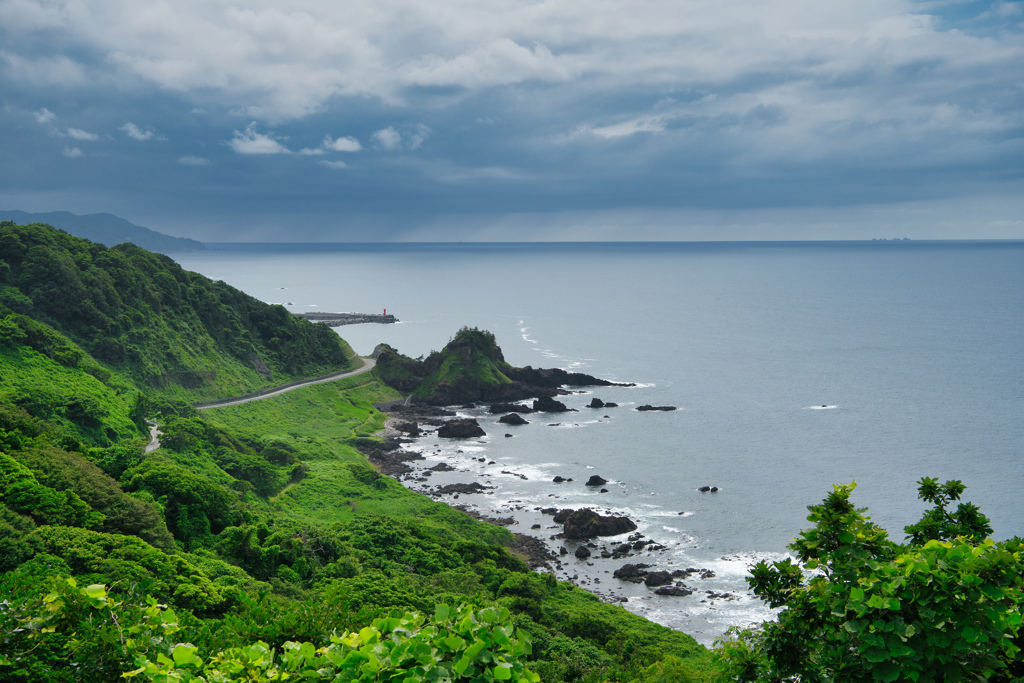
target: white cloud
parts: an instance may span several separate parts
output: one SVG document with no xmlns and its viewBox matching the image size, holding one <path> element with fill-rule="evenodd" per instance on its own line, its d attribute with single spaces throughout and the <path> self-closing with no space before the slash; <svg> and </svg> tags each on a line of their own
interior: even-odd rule
<svg viewBox="0 0 1024 683">
<path fill-rule="evenodd" d="M 43 108 L 33 113 L 38 123 L 45 124 L 51 122 L 57 116 L 52 112 L 45 108 Z"/>
<path fill-rule="evenodd" d="M 291 154 L 290 150 L 273 137 L 273 133 L 263 134 L 256 132 L 256 122 L 251 122 L 244 131 L 235 131 L 233 140 L 227 142 L 228 146 L 236 153 L 246 155 L 264 155 Z"/>
<path fill-rule="evenodd" d="M 576 130 L 577 134 L 588 133 L 603 139 L 610 139 L 630 136 L 640 132 L 659 133 L 665 129 L 664 117 L 645 117 L 630 120 L 615 124 L 600 127 L 582 126 Z"/>
<path fill-rule="evenodd" d="M 100 136 L 77 128 L 68 128 L 66 132 L 67 137 L 80 141 L 96 141 L 100 139 Z"/>
<path fill-rule="evenodd" d="M 433 131 L 427 126 L 423 124 L 416 125 L 416 132 L 411 135 L 409 144 L 409 148 L 413 150 L 419 149 Z"/>
<path fill-rule="evenodd" d="M 178 160 L 178 164 L 188 166 L 204 167 L 210 165 L 210 160 L 206 158 L 192 155 L 187 155 L 179 158 Z"/>
<path fill-rule="evenodd" d="M 138 141 L 146 141 L 154 137 L 155 133 L 151 130 L 144 130 L 132 122 L 127 122 L 119 128 L 128 136 Z"/>
<path fill-rule="evenodd" d="M 63 155 L 68 158 L 77 158 L 83 156 L 83 152 L 80 148 L 76 147 L 65 146 L 63 150 Z"/>
<path fill-rule="evenodd" d="M 401 134 L 392 127 L 388 127 L 374 132 L 371 138 L 380 146 L 386 150 L 391 151 L 398 149 L 401 145 Z"/>
<path fill-rule="evenodd" d="M 327 150 L 339 152 L 357 152 L 363 149 L 360 143 L 355 137 L 342 137 L 332 140 L 331 135 L 326 135 L 323 144 L 323 148 Z"/>
<path fill-rule="evenodd" d="M 993 8 L 996 15 L 1003 18 L 1007 18 L 1021 16 L 1024 11 L 1020 2 L 1007 2 L 1003 1 L 995 3 Z"/>
<path fill-rule="evenodd" d="M 302 155 L 311 156 L 317 156 L 326 154 L 326 150 L 322 148 L 304 148 L 299 150 L 298 154 Z"/>
<path fill-rule="evenodd" d="M 318 163 L 332 169 L 337 170 L 348 168 L 348 165 L 342 161 L 337 161 L 323 160 Z"/>
</svg>

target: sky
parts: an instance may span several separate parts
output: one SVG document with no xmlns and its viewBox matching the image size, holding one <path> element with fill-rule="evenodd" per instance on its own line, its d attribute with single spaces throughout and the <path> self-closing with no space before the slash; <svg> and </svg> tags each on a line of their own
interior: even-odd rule
<svg viewBox="0 0 1024 683">
<path fill-rule="evenodd" d="M 1024 2 L 875 0 L 311 0 L 173 0 L 0 0 L 0 210 L 113 213 L 150 229 L 205 241 L 404 241 L 866 239 L 1024 239 Z"/>
</svg>

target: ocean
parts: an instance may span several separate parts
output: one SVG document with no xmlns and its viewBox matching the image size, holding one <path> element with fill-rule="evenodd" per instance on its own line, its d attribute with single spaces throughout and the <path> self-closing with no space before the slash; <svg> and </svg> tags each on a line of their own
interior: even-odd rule
<svg viewBox="0 0 1024 683">
<path fill-rule="evenodd" d="M 665 547 L 651 561 L 667 568 L 708 568 L 715 576 L 687 582 L 700 590 L 688 597 L 656 597 L 647 589 L 610 578 L 622 560 L 565 561 L 559 573 L 651 619 L 687 631 L 708 645 L 730 625 L 745 625 L 771 616 L 747 591 L 743 577 L 752 561 L 784 557 L 787 543 L 808 525 L 806 506 L 820 501 L 835 483 L 857 482 L 854 500 L 896 539 L 926 508 L 916 497 L 916 481 L 924 476 L 963 480 L 967 497 L 990 517 L 996 539 L 1022 534 L 1024 509 L 1019 503 L 1024 474 L 1024 242 L 870 242 L 510 244 L 214 244 L 209 251 L 174 255 L 183 267 L 226 282 L 264 301 L 283 304 L 292 311 L 394 313 L 401 323 L 335 328 L 361 355 L 383 341 L 414 358 L 440 348 L 464 325 L 493 331 L 507 361 L 517 366 L 560 367 L 638 386 L 599 388 L 562 399 L 579 412 L 534 419 L 526 426 L 508 428 L 478 409 L 461 411 L 479 418 L 489 436 L 469 444 L 430 437 L 418 445 L 431 465 L 443 460 L 463 471 L 433 477 L 431 484 L 477 480 L 496 486 L 488 495 L 464 495 L 457 501 L 498 516 L 518 514 L 514 530 L 547 538 L 558 530 L 533 508 L 593 506 L 632 517 L 643 534 Z M 593 473 L 610 480 L 605 495 L 581 485 Z M 677 406 L 673 412 L 637 412 L 640 404 Z M 586 408 L 593 397 L 620 403 L 618 408 Z M 573 477 L 573 484 L 554 484 L 553 476 Z M 700 486 L 717 486 L 718 493 L 701 493 Z"/>
</svg>

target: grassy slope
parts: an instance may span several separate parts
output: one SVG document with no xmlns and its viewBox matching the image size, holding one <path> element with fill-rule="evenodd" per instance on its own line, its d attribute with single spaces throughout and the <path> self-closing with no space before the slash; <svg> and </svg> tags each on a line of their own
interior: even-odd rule
<svg viewBox="0 0 1024 683">
<path fill-rule="evenodd" d="M 538 638 L 534 665 L 550 680 L 657 680 L 664 673 L 643 671 L 648 666 L 682 669 L 691 680 L 715 680 L 706 652 L 687 636 L 653 624 L 570 586 L 534 574 L 507 551 L 512 534 L 410 491 L 372 469 L 355 447 L 381 429 L 383 417 L 371 404 L 399 397 L 399 393 L 368 375 L 308 387 L 265 400 L 195 413 L 185 406 L 163 402 L 164 448 L 143 457 L 144 427 L 138 395 L 191 397 L 215 390 L 228 393 L 252 386 L 244 366 L 213 337 L 179 348 L 162 362 L 213 363 L 219 379 L 196 389 L 173 383 L 154 386 L 146 366 L 162 348 L 200 331 L 188 316 L 125 309 L 124 316 L 141 321 L 138 354 L 129 342 L 126 356 L 141 358 L 144 364 L 100 364 L 67 336 L 44 323 L 4 310 L 0 304 L 0 565 L 0 590 L 37 590 L 37 573 L 78 576 L 82 581 L 110 583 L 150 582 L 147 591 L 206 620 L 190 621 L 193 639 L 215 649 L 260 638 L 278 644 L 303 632 L 321 635 L 342 624 L 360 624 L 392 606 L 430 610 L 435 601 L 469 596 L 510 606 L 519 625 Z M 471 367 L 474 378 L 501 382 L 500 368 L 486 349 L 455 344 L 462 368 Z M 10 282 L 25 283 L 0 261 L 1 299 L 38 315 L 39 307 Z M 73 680 L 75 671 L 42 651 L 29 663 L 55 680 Z M 83 263 L 105 255 L 90 246 L 73 243 Z M 122 342 L 100 334 L 88 343 L 108 351 Z M 11 674 L 8 680 L 37 680 L 38 674 Z M 38 282 L 24 291 L 45 299 Z M 56 253 L 52 260 L 70 268 L 66 254 Z M 351 356 L 348 346 L 336 341 L 334 349 Z M 322 621 L 309 620 L 319 608 Z"/>
<path fill-rule="evenodd" d="M 221 282 L 214 282 L 198 274 L 185 271 L 167 257 L 125 243 L 109 249 L 40 224 L 24 226 L 0 222 L 0 316 L 12 310 L 48 324 L 73 339 L 97 359 L 152 390 L 190 400 L 240 394 L 267 386 L 351 368 L 352 351 L 331 329 L 291 316 L 283 307 L 267 305 Z"/>
</svg>

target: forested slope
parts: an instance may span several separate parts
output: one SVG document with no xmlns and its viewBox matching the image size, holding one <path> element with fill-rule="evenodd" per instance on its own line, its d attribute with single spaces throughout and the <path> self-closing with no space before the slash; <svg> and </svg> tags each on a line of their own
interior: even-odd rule
<svg viewBox="0 0 1024 683">
<path fill-rule="evenodd" d="M 255 402 L 196 413 L 187 400 L 236 393 L 267 382 L 323 373 L 349 364 L 348 349 L 330 329 L 314 326 L 130 245 L 107 249 L 45 227 L 0 225 L 0 637 L 0 680 L 13 681 L 115 681 L 126 671 L 149 680 L 274 680 L 279 668 L 303 669 L 308 680 L 331 680 L 336 669 L 352 680 L 387 680 L 392 672 L 416 680 L 616 681 L 719 680 L 708 653 L 687 636 L 653 624 L 572 586 L 532 572 L 513 552 L 510 533 L 412 492 L 372 468 L 357 448 L 376 442 L 385 417 L 372 404 L 401 396 L 368 373 Z M 145 455 L 149 418 L 160 421 L 162 448 Z M 270 368 L 269 381 L 254 369 L 253 353 Z M 333 630 L 355 633 L 332 642 Z M 426 617 L 391 617 L 418 610 Z"/>
<path fill-rule="evenodd" d="M 331 329 L 292 316 L 282 307 L 265 304 L 228 285 L 182 269 L 168 257 L 128 244 L 107 248 L 41 224 L 21 226 L 0 222 L 0 315 L 19 313 L 48 324 L 67 335 L 97 360 L 125 373 L 141 386 L 184 397 L 212 397 L 243 393 L 259 387 L 350 368 L 352 352 Z"/>
</svg>

